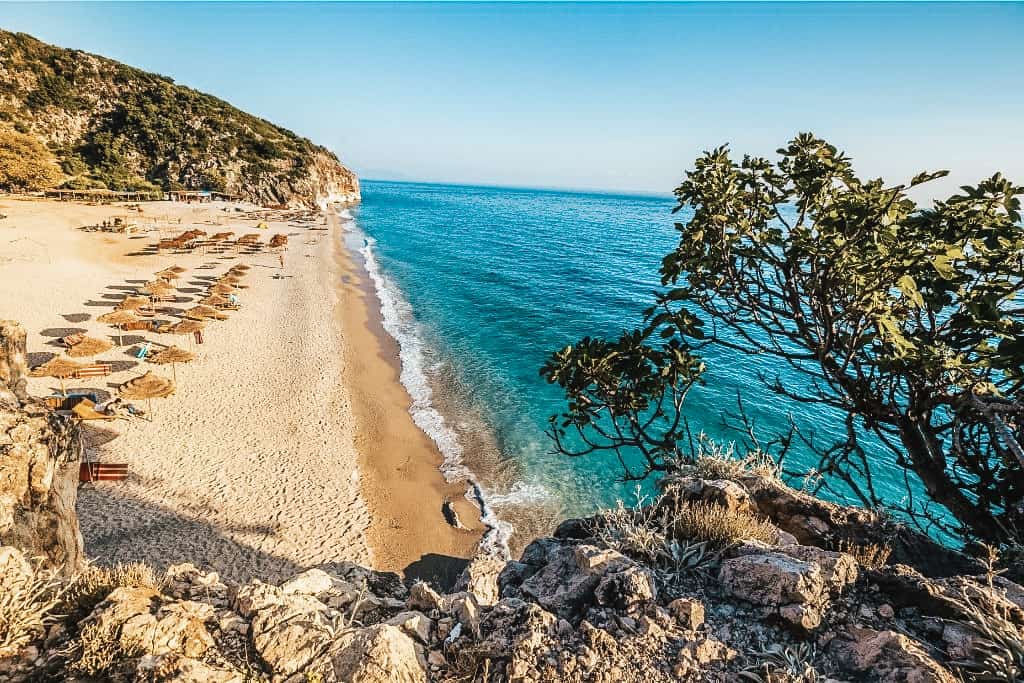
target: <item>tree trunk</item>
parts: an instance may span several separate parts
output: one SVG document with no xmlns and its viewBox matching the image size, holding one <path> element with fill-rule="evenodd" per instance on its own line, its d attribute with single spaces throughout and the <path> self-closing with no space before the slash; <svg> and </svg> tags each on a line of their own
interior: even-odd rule
<svg viewBox="0 0 1024 683">
<path fill-rule="evenodd" d="M 28 373 L 26 351 L 26 343 L 27 335 L 25 329 L 18 322 L 11 320 L 0 320 L 0 403 L 4 402 L 15 405 L 27 399 L 27 379 Z"/>
<path fill-rule="evenodd" d="M 960 523 L 967 534 L 983 541 L 999 544 L 1006 541 L 1006 533 L 989 509 L 980 507 L 966 495 L 948 476 L 945 466 L 945 455 L 938 444 L 930 444 L 923 430 L 927 426 L 923 418 L 904 416 L 898 422 L 901 441 L 906 448 L 914 470 L 924 484 L 930 498 L 946 508 Z M 933 450 L 938 450 L 938 458 L 933 454 Z"/>
</svg>

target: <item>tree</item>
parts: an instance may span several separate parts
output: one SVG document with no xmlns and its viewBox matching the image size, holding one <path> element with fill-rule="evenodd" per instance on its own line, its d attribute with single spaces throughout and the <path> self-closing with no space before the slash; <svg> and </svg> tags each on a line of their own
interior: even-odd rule
<svg viewBox="0 0 1024 683">
<path fill-rule="evenodd" d="M 10 191 L 15 190 L 38 190 L 51 187 L 60 179 L 61 175 L 49 150 L 34 137 L 8 129 L 0 128 L 0 188 Z"/>
<path fill-rule="evenodd" d="M 997 543 L 1019 543 L 1024 537 L 1024 258 L 1019 197 L 1024 190 L 997 174 L 929 208 L 918 207 L 906 191 L 947 173 L 921 173 L 905 185 L 886 186 L 882 181 L 857 179 L 848 158 L 824 141 L 802 133 L 779 153 L 778 163 L 747 156 L 737 163 L 725 146 L 703 154 L 675 192 L 678 211 L 685 209 L 690 219 L 676 224 L 680 243 L 661 263 L 664 292 L 658 294 L 641 338 L 667 337 L 693 355 L 704 344 L 774 357 L 801 377 L 799 385 L 766 375 L 761 377 L 784 401 L 833 407 L 843 418 L 843 440 L 817 448 L 822 486 L 835 490 L 840 481 L 866 506 L 890 506 L 961 537 Z M 623 378 L 643 374 L 649 383 L 627 388 L 633 399 L 604 388 L 602 375 L 585 373 L 587 348 L 602 348 L 605 356 L 619 357 L 620 345 L 587 340 L 554 355 L 541 373 L 566 389 L 570 404 L 556 431 L 572 425 L 592 435 L 596 427 L 585 420 L 593 392 L 630 412 L 629 425 L 650 414 L 649 403 L 671 379 L 655 380 L 642 358 L 625 358 L 617 371 Z M 876 490 L 874 473 L 885 450 L 907 471 L 907 501 L 883 501 Z M 934 515 L 928 502 L 913 500 L 914 478 L 931 500 L 947 512 Z M 606 434 L 616 444 L 633 444 L 632 432 Z M 663 444 L 657 455 L 678 457 L 680 449 Z M 679 441 L 679 430 L 665 429 L 659 436 Z M 707 331 L 691 322 L 694 313 L 705 320 Z M 648 472 L 664 468 L 663 460 L 649 462 Z"/>
</svg>

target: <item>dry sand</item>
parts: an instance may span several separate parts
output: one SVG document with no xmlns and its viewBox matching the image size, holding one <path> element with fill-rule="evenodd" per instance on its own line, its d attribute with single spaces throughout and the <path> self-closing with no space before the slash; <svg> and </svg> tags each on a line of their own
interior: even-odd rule
<svg viewBox="0 0 1024 683">
<path fill-rule="evenodd" d="M 91 457 L 130 465 L 131 477 L 126 482 L 83 485 L 78 509 L 88 555 L 105 564 L 141 560 L 161 567 L 188 560 L 234 579 L 278 580 L 305 567 L 349 560 L 417 575 L 439 574 L 452 565 L 443 558 L 470 554 L 480 533 L 453 530 L 441 521 L 440 506 L 444 496 L 461 496 L 461 490 L 445 485 L 436 468 L 441 456 L 408 416 L 409 397 L 398 382 L 394 350 L 379 329 L 374 297 L 367 295 L 365 274 L 340 245 L 338 221 L 332 220 L 329 231 L 313 231 L 299 225 L 271 221 L 269 231 L 291 234 L 283 271 L 275 254 L 152 254 L 145 248 L 155 241 L 155 233 L 135 237 L 83 232 L 77 228 L 124 213 L 124 209 L 57 202 L 0 200 L 0 228 L 0 317 L 20 320 L 29 331 L 30 362 L 36 364 L 61 351 L 57 339 L 78 330 L 109 338 L 113 330 L 94 321 L 130 290 L 173 262 L 189 269 L 179 282 L 180 310 L 202 296 L 203 277 L 216 276 L 239 261 L 252 265 L 239 296 L 243 306 L 227 320 L 209 322 L 195 362 L 177 367 L 179 386 L 174 397 L 154 401 L 151 419 L 86 424 Z M 104 379 L 68 381 L 68 389 L 90 388 L 106 394 L 126 380 L 150 369 L 169 377 L 170 369 L 141 362 L 131 353 L 144 338 L 189 348 L 185 337 L 128 332 L 125 347 L 116 347 L 96 359 L 114 363 L 114 374 Z M 225 205 L 154 204 L 143 205 L 147 215 L 176 215 L 209 231 L 250 232 L 256 223 L 243 221 Z M 56 379 L 31 379 L 29 393 L 45 396 L 58 387 Z M 464 507 L 463 520 L 475 519 Z"/>
</svg>

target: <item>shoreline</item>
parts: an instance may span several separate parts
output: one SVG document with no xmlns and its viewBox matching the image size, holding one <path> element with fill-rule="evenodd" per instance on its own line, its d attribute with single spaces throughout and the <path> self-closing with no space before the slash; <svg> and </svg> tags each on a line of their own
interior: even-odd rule
<svg viewBox="0 0 1024 683">
<path fill-rule="evenodd" d="M 441 472 L 442 456 L 435 443 L 414 422 L 409 410 L 413 401 L 399 379 L 401 370 L 398 344 L 383 327 L 379 300 L 361 258 L 344 243 L 346 230 L 338 214 L 328 211 L 327 218 L 333 243 L 333 258 L 339 297 L 334 313 L 343 332 L 344 377 L 355 421 L 355 449 L 359 457 L 360 490 L 370 510 L 367 540 L 375 568 L 450 585 L 468 558 L 473 557 L 485 529 L 479 520 L 480 511 L 465 498 L 466 483 L 448 483 Z M 456 529 L 445 522 L 441 508 L 446 499 L 452 503 L 466 529 Z"/>
<path fill-rule="evenodd" d="M 278 581 L 309 567 L 351 561 L 448 583 L 477 549 L 483 528 L 461 485 L 445 483 L 436 446 L 413 422 L 408 394 L 400 382 L 396 342 L 382 329 L 378 302 L 358 254 L 348 253 L 339 216 L 327 213 L 328 229 L 310 230 L 279 212 L 269 217 L 263 241 L 273 232 L 291 235 L 283 271 L 271 250 L 240 256 L 232 251 L 155 252 L 156 232 L 119 236 L 80 230 L 126 211 L 123 206 L 13 199 L 0 202 L 5 215 L 0 232 L 7 253 L 0 255 L 0 317 L 21 321 L 28 331 L 29 363 L 34 366 L 63 353 L 60 337 L 78 332 L 119 342 L 118 332 L 95 319 L 172 262 L 187 268 L 169 312 L 157 317 L 173 321 L 205 294 L 210 278 L 243 261 L 252 267 L 238 295 L 243 306 L 224 321 L 207 324 L 205 344 L 192 346 L 186 338 L 148 332 L 124 334 L 124 341 L 94 359 L 113 365 L 110 377 L 67 381 L 68 390 L 89 390 L 106 399 L 124 382 L 147 371 L 171 377 L 171 368 L 138 360 L 136 350 L 147 340 L 190 348 L 199 357 L 176 368 L 177 390 L 172 397 L 155 400 L 148 419 L 83 424 L 89 459 L 129 465 L 129 478 L 121 482 L 97 482 L 80 487 L 77 507 L 88 556 L 105 565 L 143 560 L 159 569 L 187 561 L 219 572 L 224 579 Z M 257 221 L 229 202 L 199 207 L 162 202 L 142 204 L 143 215 L 218 230 L 252 231 Z M 445 522 L 440 507 L 450 497 L 470 530 L 455 530 Z M 33 377 L 29 381 L 29 393 L 43 397 L 59 389 L 56 379 Z"/>
</svg>

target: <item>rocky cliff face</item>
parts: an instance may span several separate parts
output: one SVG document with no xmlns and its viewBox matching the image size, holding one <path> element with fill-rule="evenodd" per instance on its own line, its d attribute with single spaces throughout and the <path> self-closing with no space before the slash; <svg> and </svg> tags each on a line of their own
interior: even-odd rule
<svg viewBox="0 0 1024 683">
<path fill-rule="evenodd" d="M 191 565 L 174 566 L 161 578 L 135 568 L 91 571 L 63 589 L 70 620 L 48 626 L 40 623 L 15 654 L 4 659 L 0 641 L 0 680 L 270 681 L 342 683 L 510 682 L 533 683 L 556 681 L 599 683 L 689 681 L 951 683 L 960 680 L 1021 680 L 1024 668 L 1024 589 L 962 559 L 981 575 L 950 575 L 950 566 L 912 568 L 901 544 L 887 558 L 851 544 L 846 551 L 821 547 L 846 536 L 849 509 L 815 502 L 770 480 L 749 476 L 740 481 L 684 477 L 651 508 L 564 522 L 552 537 L 537 539 L 513 563 L 479 556 L 466 568 L 454 593 L 443 593 L 422 582 L 407 587 L 398 577 L 345 562 L 308 570 L 277 586 L 254 581 L 230 586 Z M 702 509 L 705 521 L 760 519 L 750 539 L 734 527 L 735 539 L 722 546 L 681 535 L 690 509 Z M 0 548 L 0 585 L 29 571 L 14 550 Z M 873 534 L 895 530 L 890 521 L 866 520 Z"/>
<path fill-rule="evenodd" d="M 358 180 L 333 153 L 285 129 L 241 111 L 216 98 L 173 83 L 170 79 L 140 70 L 98 56 L 48 45 L 26 35 L 0 31 L 0 123 L 36 136 L 54 150 L 72 187 L 106 187 L 110 189 L 205 189 L 235 194 L 256 203 L 316 206 L 332 201 L 353 201 L 359 198 Z"/>
<path fill-rule="evenodd" d="M 41 404 L 25 397 L 23 378 L 27 373 L 25 365 L 25 331 L 13 321 L 0 321 L 0 544 L 15 547 L 31 558 L 42 557 L 49 564 L 69 574 L 77 570 L 83 559 L 82 541 L 75 509 L 82 447 L 78 429 L 72 421 L 57 415 Z"/>
</svg>

